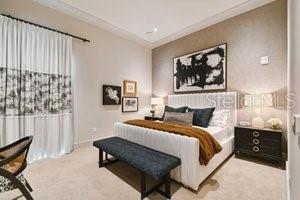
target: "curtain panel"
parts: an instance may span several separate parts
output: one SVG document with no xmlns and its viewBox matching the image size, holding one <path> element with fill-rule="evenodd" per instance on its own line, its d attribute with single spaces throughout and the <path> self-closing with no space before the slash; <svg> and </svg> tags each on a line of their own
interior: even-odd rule
<svg viewBox="0 0 300 200">
<path fill-rule="evenodd" d="M 72 56 L 72 38 L 68 36 L 41 28 L 5 17 L 0 20 L 0 145 L 4 146 L 25 136 L 32 135 L 35 137 L 28 157 L 30 161 L 36 160 L 42 158 L 54 157 L 72 151 L 73 147 L 73 140 L 72 89 L 71 78 Z"/>
</svg>

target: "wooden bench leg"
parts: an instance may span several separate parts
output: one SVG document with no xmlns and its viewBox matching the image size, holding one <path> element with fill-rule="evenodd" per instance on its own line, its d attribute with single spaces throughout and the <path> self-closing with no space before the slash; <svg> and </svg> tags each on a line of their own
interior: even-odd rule
<svg viewBox="0 0 300 200">
<path fill-rule="evenodd" d="M 164 176 L 162 180 L 150 189 L 147 192 L 146 181 L 146 176 L 142 171 L 141 173 L 141 200 L 142 200 L 146 197 L 152 193 L 156 191 L 167 198 L 168 199 L 172 198 L 171 197 L 170 190 L 170 174 L 168 173 Z M 159 188 L 163 185 L 165 185 L 165 191 L 163 191 Z"/>
<path fill-rule="evenodd" d="M 108 153 L 103 151 L 102 149 L 99 149 L 99 163 L 98 161 L 99 165 L 99 168 L 103 167 L 109 164 L 111 164 L 117 161 L 117 159 L 115 158 L 108 158 Z M 103 156 L 103 152 L 105 155 L 106 156 Z"/>
<path fill-rule="evenodd" d="M 165 195 L 169 200 L 171 198 L 170 191 L 170 173 L 167 173 L 167 175 L 165 175 Z"/>
<path fill-rule="evenodd" d="M 108 157 L 108 153 L 106 151 L 105 153 L 105 160 L 109 160 Z"/>
<path fill-rule="evenodd" d="M 145 197 L 146 193 L 146 176 L 142 171 L 141 176 L 141 200 L 143 200 L 146 196 Z"/>
<path fill-rule="evenodd" d="M 99 165 L 99 168 L 104 166 L 103 163 L 103 150 L 99 149 L 99 163 L 98 161 Z"/>
</svg>

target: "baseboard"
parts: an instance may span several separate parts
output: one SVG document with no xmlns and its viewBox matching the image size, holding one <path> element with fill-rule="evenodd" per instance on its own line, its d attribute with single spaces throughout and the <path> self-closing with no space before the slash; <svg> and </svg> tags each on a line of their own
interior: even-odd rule
<svg viewBox="0 0 300 200">
<path fill-rule="evenodd" d="M 107 136 L 96 138 L 91 139 L 83 141 L 82 141 L 75 143 L 74 144 L 74 149 L 77 149 L 85 147 L 92 146 L 92 144 L 94 141 L 103 139 L 108 138 L 113 136 L 114 135 L 111 135 Z"/>
</svg>

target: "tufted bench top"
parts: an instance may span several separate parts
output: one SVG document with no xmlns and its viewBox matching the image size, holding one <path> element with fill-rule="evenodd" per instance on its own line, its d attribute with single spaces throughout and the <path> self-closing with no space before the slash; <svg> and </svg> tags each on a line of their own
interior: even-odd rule
<svg viewBox="0 0 300 200">
<path fill-rule="evenodd" d="M 118 159 L 128 164 L 146 174 L 151 176 L 156 179 L 159 179 L 164 176 L 181 163 L 180 159 L 174 156 L 163 153 L 149 148 L 126 140 L 118 137 L 113 137 L 104 139 L 93 142 L 93 146 L 94 146 L 104 151 Z"/>
</svg>

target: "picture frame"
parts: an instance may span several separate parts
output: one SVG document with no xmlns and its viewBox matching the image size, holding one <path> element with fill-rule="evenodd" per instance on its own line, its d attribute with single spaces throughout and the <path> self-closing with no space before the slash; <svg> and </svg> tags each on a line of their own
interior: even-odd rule
<svg viewBox="0 0 300 200">
<path fill-rule="evenodd" d="M 223 43 L 218 45 L 191 53 L 179 56 L 173 58 L 173 93 L 186 93 L 226 91 L 227 89 L 227 43 Z"/>
<path fill-rule="evenodd" d="M 122 100 L 122 112 L 137 112 L 138 110 L 138 97 L 123 97 Z"/>
<path fill-rule="evenodd" d="M 124 96 L 136 96 L 137 94 L 137 83 L 136 81 L 128 80 L 124 80 L 123 83 Z"/>
<path fill-rule="evenodd" d="M 122 101 L 121 97 L 122 89 L 121 91 L 121 86 L 109 85 L 103 85 L 103 95 L 102 93 L 103 99 L 103 105 L 121 105 L 121 101 Z"/>
</svg>

